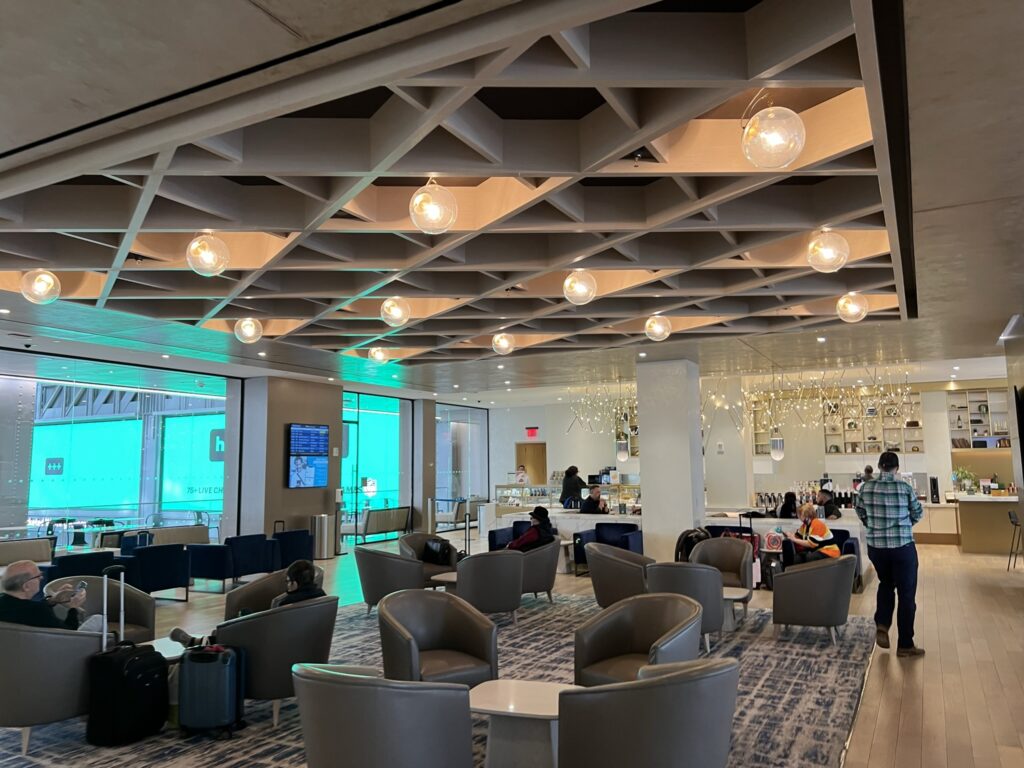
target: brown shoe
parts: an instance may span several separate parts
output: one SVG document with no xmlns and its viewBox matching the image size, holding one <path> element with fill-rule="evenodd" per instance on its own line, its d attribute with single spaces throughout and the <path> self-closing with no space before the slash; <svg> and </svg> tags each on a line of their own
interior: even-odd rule
<svg viewBox="0 0 1024 768">
<path fill-rule="evenodd" d="M 925 650 L 922 648 L 914 646 L 907 648 L 897 648 L 897 657 L 920 657 L 925 655 Z"/>
<path fill-rule="evenodd" d="M 879 647 L 885 649 L 890 648 L 890 642 L 887 627 L 876 626 L 876 642 Z"/>
</svg>

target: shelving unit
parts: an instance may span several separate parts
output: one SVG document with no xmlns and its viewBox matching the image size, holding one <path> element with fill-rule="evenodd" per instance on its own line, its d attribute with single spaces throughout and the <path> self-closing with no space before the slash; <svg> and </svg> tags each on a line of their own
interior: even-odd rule
<svg viewBox="0 0 1024 768">
<path fill-rule="evenodd" d="M 770 431 L 767 416 L 767 412 L 763 405 L 755 402 L 752 408 L 754 428 L 753 432 L 754 446 L 754 455 L 770 455 Z"/>
<path fill-rule="evenodd" d="M 956 449 L 993 449 L 1010 447 L 1007 393 L 1005 390 L 971 389 L 967 390 L 952 391 L 947 394 L 947 403 L 951 448 Z"/>
<path fill-rule="evenodd" d="M 908 396 L 908 401 L 901 406 L 864 407 L 847 405 L 841 408 L 826 406 L 823 420 L 825 437 L 825 450 L 827 454 L 846 455 L 866 453 L 873 454 L 889 451 L 908 453 L 924 453 L 924 438 L 922 424 L 921 397 L 919 392 L 911 392 Z"/>
</svg>

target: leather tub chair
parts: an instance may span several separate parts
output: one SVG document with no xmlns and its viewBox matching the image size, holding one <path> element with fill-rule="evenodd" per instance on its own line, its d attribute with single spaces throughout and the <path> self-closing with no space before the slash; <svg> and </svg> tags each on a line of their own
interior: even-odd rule
<svg viewBox="0 0 1024 768">
<path fill-rule="evenodd" d="M 126 583 L 125 588 L 125 636 L 117 639 L 138 643 L 145 643 L 155 639 L 156 599 L 144 592 Z M 94 576 L 76 576 L 62 578 L 48 583 L 45 589 L 46 595 L 52 595 L 65 584 L 75 587 L 79 581 L 86 581 L 86 601 L 82 607 L 87 615 L 98 615 L 102 613 L 103 601 L 103 578 Z M 118 579 L 111 578 L 108 583 L 108 627 L 111 632 L 118 632 L 120 624 L 120 587 Z"/>
<path fill-rule="evenodd" d="M 511 613 L 514 625 L 517 621 L 516 612 L 520 606 L 523 587 L 524 553 L 514 550 L 505 550 L 475 554 L 462 560 L 457 565 L 457 585 L 446 585 L 446 591 L 456 594 L 482 613 Z"/>
<path fill-rule="evenodd" d="M 367 614 L 387 595 L 401 590 L 422 588 L 424 581 L 424 564 L 417 560 L 366 546 L 355 546 L 354 553 L 364 601 L 367 607 Z"/>
<path fill-rule="evenodd" d="M 246 698 L 273 701 L 273 726 L 279 723 L 281 700 L 293 696 L 294 692 L 291 670 L 293 663 L 326 663 L 329 658 L 338 606 L 338 596 L 326 596 L 291 605 L 284 606 L 227 621 L 217 626 L 215 633 L 218 644 L 245 649 L 246 656 L 245 687 Z"/>
<path fill-rule="evenodd" d="M 647 591 L 645 570 L 648 565 L 655 562 L 652 558 L 610 545 L 597 543 L 590 543 L 585 546 L 596 601 L 603 609 L 621 600 Z"/>
<path fill-rule="evenodd" d="M 438 574 L 455 571 L 458 563 L 458 553 L 456 547 L 443 537 L 422 533 L 410 533 L 402 536 L 399 540 L 399 553 L 404 557 L 417 560 L 423 563 L 424 577 L 423 586 L 436 587 L 436 583 L 432 583 L 431 579 Z M 449 559 L 447 563 L 441 564 L 425 561 L 424 552 L 429 541 L 441 541 L 449 544 Z"/>
<path fill-rule="evenodd" d="M 225 611 L 224 620 L 228 620 L 277 607 L 277 601 L 287 593 L 287 569 L 282 569 L 247 583 L 228 592 L 225 597 Z M 324 570 L 319 566 L 315 566 L 316 575 L 315 580 L 316 585 L 323 588 Z"/>
<path fill-rule="evenodd" d="M 706 652 L 710 652 L 710 633 L 721 632 L 725 616 L 723 597 L 723 585 L 721 573 L 715 567 L 688 562 L 652 563 L 646 570 L 648 591 L 655 593 L 668 593 L 684 595 L 697 601 L 702 606 L 701 632 L 703 636 Z"/>
<path fill-rule="evenodd" d="M 522 594 L 533 593 L 535 598 L 540 593 L 546 593 L 549 601 L 553 603 L 552 592 L 555 582 L 561 546 L 561 542 L 557 537 L 554 541 L 524 553 L 522 589 Z"/>
<path fill-rule="evenodd" d="M 575 632 L 575 683 L 586 687 L 635 680 L 640 669 L 644 666 L 694 660 L 699 654 L 701 619 L 701 605 L 686 596 L 668 594 L 648 594 L 627 598 L 604 610 L 581 625 Z"/>
<path fill-rule="evenodd" d="M 308 768 L 335 768 L 340 765 L 339 755 L 344 755 L 344 764 L 366 768 L 395 768 L 403 765 L 421 768 L 473 768 L 472 731 L 468 690 L 464 685 L 389 680 L 349 673 L 348 666 L 296 664 L 292 671 L 295 692 L 298 699 Z"/>
<path fill-rule="evenodd" d="M 784 572 L 775 576 L 773 587 L 773 625 L 790 625 L 824 627 L 828 629 L 832 643 L 836 644 L 836 628 L 847 624 L 857 561 L 855 555 L 844 555 L 838 558 L 817 561 L 787 568 Z"/>
<path fill-rule="evenodd" d="M 88 714 L 88 687 L 87 664 L 90 657 L 101 651 L 101 633 L 78 632 L 58 629 L 47 629 L 0 623 L 0 678 L 3 682 L 4 695 L 0 697 L 0 727 L 20 728 L 22 735 L 22 755 L 28 754 L 31 727 L 57 722 Z M 10 695 L 14 691 L 27 692 L 20 696 Z"/>
<path fill-rule="evenodd" d="M 497 631 L 494 623 L 462 599 L 448 593 L 419 589 L 393 593 L 383 598 L 378 606 L 384 673 L 387 679 L 455 683 L 471 686 L 498 677 Z"/>
<path fill-rule="evenodd" d="M 723 586 L 753 590 L 753 550 L 749 542 L 735 537 L 723 536 L 706 540 L 697 544 L 692 551 L 689 559 L 690 563 L 709 565 L 718 569 L 721 573 Z M 747 617 L 750 594 L 743 602 L 744 617 Z"/>
<path fill-rule="evenodd" d="M 738 662 L 733 659 L 704 660 L 642 668 L 637 681 L 564 691 L 559 696 L 559 768 L 619 768 L 623 766 L 648 766 L 683 765 L 698 768 L 725 768 L 728 761 L 739 674 Z M 615 727 L 594 727 L 603 722 L 614 723 Z"/>
</svg>

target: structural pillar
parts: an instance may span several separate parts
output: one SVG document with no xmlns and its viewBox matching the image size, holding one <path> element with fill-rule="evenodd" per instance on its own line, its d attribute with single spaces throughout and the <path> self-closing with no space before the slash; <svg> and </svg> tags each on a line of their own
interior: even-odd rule
<svg viewBox="0 0 1024 768">
<path fill-rule="evenodd" d="M 428 501 L 436 496 L 436 403 L 432 400 L 414 400 L 413 405 L 413 465 L 412 528 L 416 531 L 434 533 L 435 521 L 428 517 Z"/>
<path fill-rule="evenodd" d="M 701 436 L 699 367 L 694 363 L 686 360 L 673 360 L 637 364 L 637 388 L 640 442 L 644 552 L 659 561 L 672 561 L 678 535 L 704 518 L 704 478 Z"/>
<path fill-rule="evenodd" d="M 723 507 L 734 510 L 751 505 L 754 488 L 752 444 L 749 429 L 743 427 L 742 388 L 742 377 L 735 376 L 716 380 L 712 385 L 712 395 L 729 407 L 716 407 L 710 403 L 706 412 L 707 422 L 704 439 L 705 450 L 704 461 L 705 485 L 707 490 L 706 503 L 709 507 Z"/>
</svg>

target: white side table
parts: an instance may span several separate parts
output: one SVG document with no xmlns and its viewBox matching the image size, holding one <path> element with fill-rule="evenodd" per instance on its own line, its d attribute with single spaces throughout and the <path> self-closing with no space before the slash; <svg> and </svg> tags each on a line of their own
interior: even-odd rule
<svg viewBox="0 0 1024 768">
<path fill-rule="evenodd" d="M 435 583 L 439 586 L 445 586 L 447 591 L 450 588 L 454 593 L 457 582 L 457 572 L 453 571 L 439 574 L 435 576 L 431 577 L 431 582 Z"/>
<path fill-rule="evenodd" d="M 500 679 L 485 682 L 470 689 L 470 707 L 473 712 L 490 716 L 485 768 L 556 768 L 558 749 L 558 697 L 560 692 L 577 686 L 547 682 Z"/>
<path fill-rule="evenodd" d="M 732 587 L 724 587 L 723 590 L 724 614 L 725 614 L 722 627 L 723 631 L 734 631 L 736 628 L 736 624 L 734 611 L 736 602 L 741 602 L 747 599 L 751 596 L 751 589 Z"/>
</svg>

